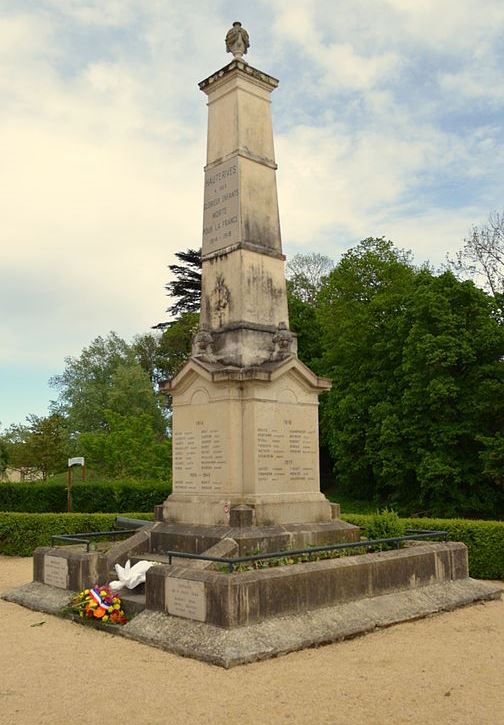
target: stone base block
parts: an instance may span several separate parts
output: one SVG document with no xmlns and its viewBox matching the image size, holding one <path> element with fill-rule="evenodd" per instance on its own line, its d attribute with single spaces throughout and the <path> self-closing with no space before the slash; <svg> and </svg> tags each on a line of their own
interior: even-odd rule
<svg viewBox="0 0 504 725">
<path fill-rule="evenodd" d="M 110 581 L 114 564 L 118 563 L 122 565 L 135 555 L 148 554 L 150 547 L 150 530 L 154 524 L 148 524 L 126 539 L 112 544 L 108 551 L 104 553 L 95 551 L 87 552 L 82 550 L 79 546 L 39 547 L 33 553 L 33 581 L 63 589 L 77 591 Z"/>
<path fill-rule="evenodd" d="M 101 557 L 98 552 L 84 552 L 73 547 L 39 547 L 34 551 L 33 560 L 33 581 L 48 585 L 52 587 L 74 591 L 80 591 L 85 588 L 94 586 L 99 580 L 101 568 L 100 561 Z"/>
<path fill-rule="evenodd" d="M 168 523 L 205 525 L 214 526 L 230 526 L 231 509 L 241 506 L 249 506 L 254 511 L 254 523 L 259 526 L 266 526 L 305 523 L 318 523 L 331 521 L 335 514 L 333 507 L 323 494 L 306 492 L 298 494 L 280 494 L 234 495 L 220 496 L 204 494 L 186 494 L 174 493 L 170 495 L 163 505 L 163 519 Z"/>
<path fill-rule="evenodd" d="M 456 580 L 468 577 L 467 549 L 463 543 L 443 542 L 419 545 L 398 550 L 358 555 L 242 572 L 199 571 L 185 565 L 181 559 L 179 566 L 157 567 L 151 576 L 156 578 L 155 585 L 147 574 L 146 592 L 153 585 L 157 591 L 156 604 L 149 604 L 169 613 L 227 628 L 250 625 L 272 617 L 287 615 L 404 590 L 411 590 L 436 583 Z"/>
<path fill-rule="evenodd" d="M 117 632 L 123 636 L 182 655 L 227 668 L 273 657 L 309 647 L 318 646 L 368 633 L 378 628 L 431 615 L 438 612 L 447 611 L 479 601 L 498 599 L 503 593 L 497 586 L 467 578 L 461 580 L 439 583 L 411 590 L 364 599 L 321 609 L 265 620 L 250 626 L 228 629 L 202 622 L 171 616 L 164 613 L 146 610 Z"/>
<path fill-rule="evenodd" d="M 282 526 L 220 526 L 186 525 L 157 522 L 150 531 L 151 543 L 151 551 L 159 553 L 170 550 L 199 554 L 205 552 L 227 536 L 237 542 L 239 555 L 247 555 L 258 551 L 265 552 L 272 552 L 312 546 L 359 541 L 361 529 L 338 519 L 326 523 L 294 524 Z"/>
</svg>

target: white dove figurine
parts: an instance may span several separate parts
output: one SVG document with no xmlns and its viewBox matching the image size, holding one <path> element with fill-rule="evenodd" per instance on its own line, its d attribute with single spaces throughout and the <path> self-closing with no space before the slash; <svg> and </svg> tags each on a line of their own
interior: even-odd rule
<svg viewBox="0 0 504 725">
<path fill-rule="evenodd" d="M 124 588 L 133 589 L 140 584 L 145 582 L 146 574 L 147 570 L 155 563 L 151 561 L 142 560 L 131 566 L 129 559 L 123 568 L 120 564 L 115 564 L 115 570 L 118 576 L 118 580 L 111 581 L 109 585 L 114 592 Z"/>
</svg>

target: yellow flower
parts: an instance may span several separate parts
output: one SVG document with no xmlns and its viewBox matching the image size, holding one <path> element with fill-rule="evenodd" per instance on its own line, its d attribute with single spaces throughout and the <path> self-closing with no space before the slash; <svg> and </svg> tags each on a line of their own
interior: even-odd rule
<svg viewBox="0 0 504 725">
<path fill-rule="evenodd" d="M 102 590 L 100 593 L 100 595 L 101 597 L 105 597 L 107 593 L 105 590 Z"/>
<path fill-rule="evenodd" d="M 104 615 L 102 618 L 103 623 L 104 622 L 108 621 L 109 617 L 108 615 Z"/>
<path fill-rule="evenodd" d="M 113 609 L 118 610 L 120 610 L 120 605 L 117 603 L 113 605 Z"/>
</svg>

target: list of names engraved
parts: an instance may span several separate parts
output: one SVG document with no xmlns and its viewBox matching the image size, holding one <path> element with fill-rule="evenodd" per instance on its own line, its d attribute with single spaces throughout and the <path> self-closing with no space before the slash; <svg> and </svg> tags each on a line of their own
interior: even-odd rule
<svg viewBox="0 0 504 725">
<path fill-rule="evenodd" d="M 313 461 L 316 450 L 316 432 L 292 425 L 292 421 L 284 421 L 285 428 L 257 428 L 258 482 L 283 486 L 306 484 L 311 487 L 316 481 L 316 469 Z"/>
<path fill-rule="evenodd" d="M 219 492 L 222 488 L 226 462 L 222 432 L 215 428 L 207 428 L 202 421 L 195 421 L 195 429 L 187 431 L 175 431 L 173 438 L 173 490 L 177 492 Z"/>
<path fill-rule="evenodd" d="M 239 227 L 239 184 L 238 159 L 234 157 L 206 171 L 205 176 L 203 227 L 203 255 L 208 254 L 240 241 Z"/>
<path fill-rule="evenodd" d="M 166 591 L 167 609 L 169 614 L 204 622 L 206 618 L 206 595 L 204 582 L 181 579 L 171 577 L 166 578 Z"/>
</svg>

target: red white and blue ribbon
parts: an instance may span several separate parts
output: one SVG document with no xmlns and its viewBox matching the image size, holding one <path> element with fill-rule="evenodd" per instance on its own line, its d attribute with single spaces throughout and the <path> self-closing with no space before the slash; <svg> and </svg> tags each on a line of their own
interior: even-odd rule
<svg viewBox="0 0 504 725">
<path fill-rule="evenodd" d="M 99 589 L 94 588 L 90 590 L 90 596 L 95 600 L 98 605 L 107 610 L 108 610 L 110 605 L 103 601 L 100 595 L 99 590 Z"/>
</svg>

